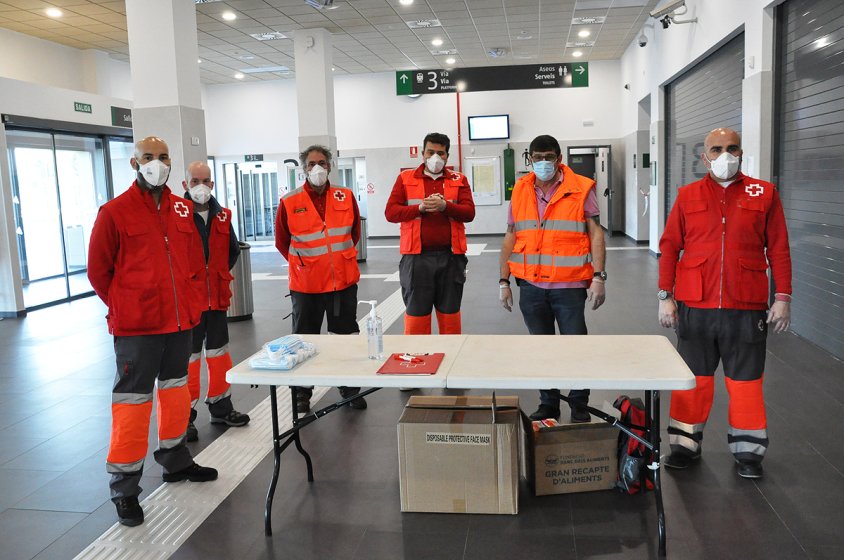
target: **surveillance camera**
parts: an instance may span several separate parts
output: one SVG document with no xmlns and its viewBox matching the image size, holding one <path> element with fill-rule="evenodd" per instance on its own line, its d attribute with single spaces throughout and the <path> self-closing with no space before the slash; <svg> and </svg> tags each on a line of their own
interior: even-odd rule
<svg viewBox="0 0 844 560">
<path fill-rule="evenodd" d="M 644 32 L 639 36 L 638 40 L 638 44 L 640 47 L 644 47 L 647 45 L 648 39 Z"/>
<path fill-rule="evenodd" d="M 669 15 L 673 12 L 682 7 L 686 5 L 686 0 L 668 0 L 663 6 L 654 10 L 649 13 L 650 17 L 655 18 L 659 18 L 663 16 Z"/>
<path fill-rule="evenodd" d="M 666 15 L 659 21 L 662 25 L 663 29 L 668 29 L 672 22 L 672 18 L 671 15 Z"/>
</svg>

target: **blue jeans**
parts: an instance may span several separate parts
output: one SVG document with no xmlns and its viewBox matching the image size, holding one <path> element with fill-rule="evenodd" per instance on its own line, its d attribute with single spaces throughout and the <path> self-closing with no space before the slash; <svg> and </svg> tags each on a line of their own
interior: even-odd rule
<svg viewBox="0 0 844 560">
<path fill-rule="evenodd" d="M 556 335 L 555 321 L 561 335 L 571 334 L 576 335 L 588 334 L 585 319 L 585 304 L 587 295 L 585 288 L 572 288 L 546 289 L 537 287 L 525 281 L 520 281 L 519 306 L 530 335 Z M 560 404 L 560 391 L 556 389 L 540 391 L 540 403 L 558 408 Z M 588 405 L 589 389 L 571 390 L 568 396 L 583 405 Z"/>
</svg>

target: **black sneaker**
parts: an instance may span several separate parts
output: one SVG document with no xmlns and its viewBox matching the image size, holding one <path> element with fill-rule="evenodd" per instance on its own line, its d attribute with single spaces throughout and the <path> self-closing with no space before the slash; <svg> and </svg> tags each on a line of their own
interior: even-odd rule
<svg viewBox="0 0 844 560">
<path fill-rule="evenodd" d="M 339 390 L 341 397 L 345 399 L 352 397 L 360 392 L 360 388 L 340 387 Z M 353 409 L 359 410 L 363 410 L 367 408 L 367 402 L 362 398 L 358 398 L 353 400 L 349 403 L 349 407 Z"/>
<path fill-rule="evenodd" d="M 138 500 L 137 496 L 130 496 L 115 499 L 113 500 L 116 507 L 118 517 L 121 524 L 131 527 L 138 526 L 144 522 L 144 514 Z"/>
<path fill-rule="evenodd" d="M 310 400 L 312 396 L 312 390 L 300 388 L 298 388 L 296 396 L 296 412 L 299 414 L 309 414 L 311 411 L 310 404 Z"/>
<path fill-rule="evenodd" d="M 680 470 L 687 469 L 699 460 L 701 456 L 701 452 L 694 453 L 673 451 L 672 453 L 664 457 L 663 456 L 662 464 L 668 468 Z"/>
<path fill-rule="evenodd" d="M 554 407 L 550 405 L 544 404 L 540 404 L 537 410 L 528 417 L 532 420 L 557 419 L 557 421 L 560 417 L 560 411 L 559 407 Z"/>
<path fill-rule="evenodd" d="M 225 424 L 234 427 L 242 427 L 249 423 L 250 417 L 246 414 L 240 413 L 235 410 L 231 410 L 226 416 L 218 417 L 212 415 L 210 421 L 213 424 Z"/>
<path fill-rule="evenodd" d="M 203 467 L 193 462 L 192 465 L 182 470 L 170 473 L 165 472 L 162 477 L 164 482 L 177 482 L 187 480 L 194 482 L 203 482 L 216 480 L 218 476 L 217 470 L 209 467 Z"/>
<path fill-rule="evenodd" d="M 763 476 L 763 470 L 761 462 L 753 461 L 746 461 L 736 460 L 736 470 L 738 475 L 743 478 L 750 479 L 761 479 Z"/>
<path fill-rule="evenodd" d="M 587 423 L 591 421 L 591 416 L 589 412 L 584 408 L 580 407 L 575 407 L 571 409 L 570 419 L 571 423 Z"/>
</svg>

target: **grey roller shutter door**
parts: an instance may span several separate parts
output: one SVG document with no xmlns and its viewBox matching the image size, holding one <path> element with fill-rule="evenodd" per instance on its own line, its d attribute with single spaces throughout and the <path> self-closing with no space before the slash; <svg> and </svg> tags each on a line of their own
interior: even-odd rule
<svg viewBox="0 0 844 560">
<path fill-rule="evenodd" d="M 775 168 L 789 230 L 793 268 L 794 301 L 792 305 L 792 330 L 840 358 L 844 358 L 844 4 L 839 0 L 791 0 L 780 6 L 778 14 L 777 93 L 775 122 L 777 126 Z"/>
<path fill-rule="evenodd" d="M 707 172 L 699 156 L 703 151 L 703 141 L 707 133 L 718 127 L 729 127 L 741 133 L 742 113 L 742 92 L 744 48 L 743 32 L 667 85 L 665 90 L 666 110 L 666 197 L 665 214 L 666 218 L 676 198 L 678 188 L 704 177 Z"/>
</svg>

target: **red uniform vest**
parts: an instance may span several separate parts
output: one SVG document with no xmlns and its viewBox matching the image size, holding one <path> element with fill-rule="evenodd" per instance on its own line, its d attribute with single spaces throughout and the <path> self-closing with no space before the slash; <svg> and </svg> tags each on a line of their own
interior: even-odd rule
<svg viewBox="0 0 844 560">
<path fill-rule="evenodd" d="M 204 254 L 199 235 L 194 225 L 192 202 L 174 195 L 165 187 L 157 209 L 150 193 L 133 184 L 130 189 L 102 206 L 92 231 L 89 250 L 88 275 L 93 287 L 109 308 L 107 318 L 110 332 L 117 336 L 160 334 L 192 329 L 198 323 L 202 308 Z"/>
<path fill-rule="evenodd" d="M 420 254 L 422 249 L 421 234 L 421 216 L 417 218 L 400 224 L 400 254 Z M 418 206 L 425 197 L 423 180 L 414 176 L 416 169 L 401 171 L 401 176 L 407 197 L 407 206 Z M 457 203 L 460 188 L 466 188 L 462 181 L 462 174 L 449 170 L 444 170 L 444 196 L 447 202 Z M 451 249 L 453 254 L 465 254 L 467 250 L 467 243 L 464 223 L 449 218 L 451 229 Z"/>
<path fill-rule="evenodd" d="M 772 262 L 777 292 L 791 293 L 791 267 L 787 233 L 782 207 L 773 184 L 742 175 L 725 189 L 707 175 L 704 179 L 680 188 L 660 242 L 660 288 L 674 292 L 674 298 L 692 307 L 705 308 L 766 309 L 769 297 L 768 262 Z"/>
<path fill-rule="evenodd" d="M 585 203 L 590 190 L 595 184 L 593 180 L 576 174 L 565 165 L 561 165 L 563 181 L 548 204 L 541 218 L 538 213 L 535 191 L 535 174 L 531 173 L 519 179 L 515 185 L 512 193 L 511 204 L 516 236 L 515 244 L 509 260 L 510 271 L 515 277 L 532 282 L 574 282 L 592 279 L 594 271 L 591 262 L 590 243 L 584 211 Z"/>
<path fill-rule="evenodd" d="M 287 215 L 287 223 L 291 238 L 289 252 L 289 287 L 291 291 L 310 293 L 323 293 L 342 290 L 358 282 L 360 277 L 356 250 L 351 235 L 354 223 L 353 195 L 350 190 L 342 187 L 329 186 L 326 193 L 325 220 L 321 218 L 310 197 L 302 186 L 284 196 L 284 208 Z"/>
<path fill-rule="evenodd" d="M 231 222 L 232 211 L 223 207 L 220 212 L 213 218 L 208 240 L 209 256 L 207 264 L 207 274 L 206 281 L 208 296 L 208 309 L 226 311 L 229 307 L 232 298 L 231 285 L 233 278 L 229 268 L 229 261 Z"/>
</svg>

